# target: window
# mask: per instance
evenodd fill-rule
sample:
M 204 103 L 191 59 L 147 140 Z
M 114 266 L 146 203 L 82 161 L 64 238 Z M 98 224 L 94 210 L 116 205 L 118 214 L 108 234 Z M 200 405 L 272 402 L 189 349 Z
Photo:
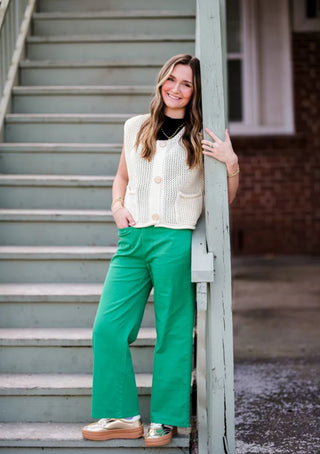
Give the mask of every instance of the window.
M 320 0 L 294 0 L 293 7 L 294 5 L 294 31 L 300 32 L 311 31 L 320 31 Z
M 288 0 L 227 0 L 227 38 L 228 88 L 229 112 L 230 130 L 232 134 L 242 135 L 277 134 L 289 134 L 294 132 L 293 119 L 293 107 L 289 17 Z

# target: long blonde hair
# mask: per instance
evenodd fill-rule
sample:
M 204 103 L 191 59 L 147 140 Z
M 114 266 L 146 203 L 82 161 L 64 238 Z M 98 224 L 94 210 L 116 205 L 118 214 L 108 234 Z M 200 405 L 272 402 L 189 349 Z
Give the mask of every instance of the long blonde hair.
M 184 122 L 185 127 L 182 140 L 187 152 L 187 157 L 186 161 L 189 168 L 200 167 L 202 162 L 201 132 L 202 128 L 201 93 L 200 63 L 197 58 L 187 54 L 180 54 L 172 57 L 165 63 L 160 71 L 158 76 L 155 95 L 151 102 L 150 109 L 150 115 L 142 125 L 137 135 L 135 146 L 142 146 L 141 156 L 150 162 L 156 151 L 156 142 L 158 134 L 165 120 L 164 109 L 165 105 L 161 93 L 161 88 L 163 84 L 170 76 L 175 66 L 179 64 L 191 66 L 193 76 L 193 91 L 191 99 L 186 107 Z

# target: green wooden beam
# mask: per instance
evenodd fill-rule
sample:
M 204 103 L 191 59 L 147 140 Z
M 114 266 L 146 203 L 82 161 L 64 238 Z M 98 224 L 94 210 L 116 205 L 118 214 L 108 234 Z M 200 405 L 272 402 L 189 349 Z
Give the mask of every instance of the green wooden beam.
M 231 291 L 231 272 L 227 178 L 225 165 L 209 157 L 205 157 L 205 231 L 208 254 L 214 255 L 214 282 L 208 280 L 207 284 L 198 284 L 197 295 L 200 302 L 198 309 L 200 324 L 198 328 L 200 364 L 198 387 L 199 397 L 198 401 L 199 445 L 199 454 L 235 454 L 234 417 L 232 308 Z M 224 139 L 224 132 L 227 124 L 226 31 L 225 4 L 224 0 L 197 0 L 196 52 L 201 64 L 202 95 L 204 128 L 207 127 Z M 201 357 L 203 357 L 203 347 L 201 343 L 205 342 L 205 373 L 201 367 Z M 205 399 L 207 408 L 202 408 Z M 194 279 L 200 283 L 204 280 Z M 202 389 L 205 381 L 206 389 Z M 207 305 L 202 301 L 207 299 Z

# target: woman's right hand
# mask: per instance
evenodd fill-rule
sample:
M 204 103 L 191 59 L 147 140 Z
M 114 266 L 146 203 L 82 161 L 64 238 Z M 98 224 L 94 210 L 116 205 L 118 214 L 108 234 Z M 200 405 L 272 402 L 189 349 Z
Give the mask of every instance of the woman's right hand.
M 135 225 L 136 223 L 131 214 L 126 208 L 122 207 L 123 208 L 117 208 L 113 214 L 114 219 L 117 226 L 120 229 L 128 227 L 130 225 Z

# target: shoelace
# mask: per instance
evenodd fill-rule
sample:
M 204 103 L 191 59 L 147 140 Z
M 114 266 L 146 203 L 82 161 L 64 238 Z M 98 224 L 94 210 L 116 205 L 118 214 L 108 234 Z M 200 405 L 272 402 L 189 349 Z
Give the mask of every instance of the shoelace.
M 98 422 L 97 420 L 97 424 L 102 426 L 105 425 L 109 420 L 110 422 L 110 418 L 104 418 L 100 419 Z
M 150 426 L 150 428 L 154 429 L 158 429 L 162 428 L 163 429 L 165 433 L 169 433 L 173 428 L 172 426 L 159 423 L 151 423 Z

